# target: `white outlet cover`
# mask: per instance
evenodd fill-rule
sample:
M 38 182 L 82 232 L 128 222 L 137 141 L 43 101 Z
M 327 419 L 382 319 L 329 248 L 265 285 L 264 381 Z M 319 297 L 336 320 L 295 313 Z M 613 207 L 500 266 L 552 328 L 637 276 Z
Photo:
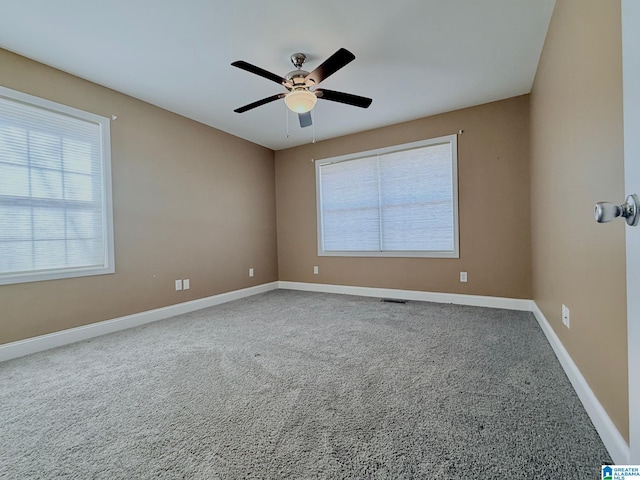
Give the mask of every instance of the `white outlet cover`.
M 186 290 L 190 289 L 190 280 L 188 279 L 184 279 L 183 282 L 183 289 Z
M 180 280 L 175 280 L 175 290 L 178 291 L 183 289 L 183 286 L 181 278 Z
M 467 272 L 460 272 L 460 282 L 467 282 Z
M 569 308 L 565 305 L 563 303 L 562 308 L 562 321 L 564 325 L 568 328 L 570 328 L 570 312 Z
M 319 268 L 318 266 L 314 266 L 313 269 L 313 273 L 317 275 L 319 272 Z
M 249 277 L 253 277 L 254 275 L 254 270 L 253 268 L 249 268 Z

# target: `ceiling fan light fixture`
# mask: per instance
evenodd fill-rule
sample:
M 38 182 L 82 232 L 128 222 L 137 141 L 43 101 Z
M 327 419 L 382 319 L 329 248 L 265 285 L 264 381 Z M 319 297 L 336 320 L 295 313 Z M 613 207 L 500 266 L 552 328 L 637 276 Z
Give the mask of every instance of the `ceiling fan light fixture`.
M 294 90 L 287 94 L 284 99 L 287 106 L 290 110 L 296 113 L 306 113 L 313 109 L 316 103 L 317 99 L 316 95 L 312 92 L 308 90 Z

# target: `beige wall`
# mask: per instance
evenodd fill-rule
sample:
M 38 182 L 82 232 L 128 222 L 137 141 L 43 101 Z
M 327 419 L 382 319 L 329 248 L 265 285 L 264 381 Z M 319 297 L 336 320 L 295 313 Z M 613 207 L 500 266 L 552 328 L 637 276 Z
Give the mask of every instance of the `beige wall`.
M 593 204 L 600 200 L 619 201 L 624 199 L 623 156 L 621 44 L 620 0 L 558 0 L 549 30 L 531 95 L 531 186 L 533 271 L 533 296 L 600 401 L 624 437 L 628 439 L 628 417 L 624 223 L 620 221 L 604 225 L 596 224 L 593 218 Z M 561 306 L 564 302 L 571 309 L 571 329 L 566 329 L 561 322 Z
M 522 96 L 502 101 L 276 152 L 276 184 L 279 270 L 280 280 L 377 287 L 523 298 L 531 298 L 531 267 L 529 197 L 529 97 Z M 315 177 L 313 160 L 457 133 L 460 129 L 464 130 L 458 141 L 460 240 L 460 259 L 317 257 Z M 459 271 L 468 271 L 468 283 L 459 283 Z M 319 275 L 313 275 L 313 265 L 319 265 Z
M 274 163 L 272 151 L 118 93 L 0 49 L 0 85 L 109 117 L 112 113 L 119 117 L 111 125 L 116 274 L 109 275 L 0 286 L 0 344 L 29 337 L 277 280 Z M 191 290 L 179 292 L 174 291 L 174 279 L 190 278 Z M 255 268 L 255 277 L 248 278 L 249 266 Z

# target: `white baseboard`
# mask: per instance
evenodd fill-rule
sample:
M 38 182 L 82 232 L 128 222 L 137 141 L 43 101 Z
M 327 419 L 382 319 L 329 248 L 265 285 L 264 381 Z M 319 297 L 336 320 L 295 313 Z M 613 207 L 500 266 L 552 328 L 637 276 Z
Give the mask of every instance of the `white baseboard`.
M 394 289 L 350 286 L 280 281 L 279 288 L 284 289 L 353 295 L 373 297 L 392 298 L 398 299 L 475 306 L 499 308 L 522 311 L 532 311 L 532 301 L 525 299 L 515 299 L 511 298 L 445 293 L 415 291 Z
M 630 464 L 630 448 L 598 400 L 585 379 L 542 312 L 536 304 L 532 301 L 532 311 L 578 396 L 615 464 L 622 465 Z
M 35 337 L 6 344 L 0 345 L 0 362 L 12 359 L 107 334 L 134 327 L 205 308 L 273 290 L 278 289 L 278 282 L 269 283 L 186 302 L 95 323 Z
M 363 287 L 358 287 L 278 281 L 164 307 L 61 331 L 0 345 L 0 362 L 16 358 L 119 331 L 205 308 L 280 288 L 298 290 L 392 298 L 481 306 L 519 310 L 531 310 L 530 300 L 450 294 Z

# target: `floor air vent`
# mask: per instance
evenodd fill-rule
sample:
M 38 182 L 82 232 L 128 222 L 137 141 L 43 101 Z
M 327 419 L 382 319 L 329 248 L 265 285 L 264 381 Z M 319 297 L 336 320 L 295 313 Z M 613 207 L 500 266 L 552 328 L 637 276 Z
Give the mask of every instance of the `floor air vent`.
M 386 298 L 384 298 L 380 300 L 381 302 L 392 303 L 402 304 L 406 304 L 407 302 L 406 300 L 398 299 Z

